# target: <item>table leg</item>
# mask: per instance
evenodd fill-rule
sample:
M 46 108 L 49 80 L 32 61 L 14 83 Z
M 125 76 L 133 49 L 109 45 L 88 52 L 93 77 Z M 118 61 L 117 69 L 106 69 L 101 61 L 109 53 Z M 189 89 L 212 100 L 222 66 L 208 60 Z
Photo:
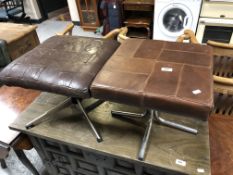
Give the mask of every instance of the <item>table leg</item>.
M 15 152 L 20 161 L 31 171 L 33 175 L 39 175 L 38 171 L 34 168 L 36 167 L 34 167 L 26 156 L 24 152 L 23 151 L 23 150 L 14 149 Z
M 8 155 L 10 148 L 8 145 L 4 144 L 1 144 L 0 142 L 0 162 L 1 166 L 3 169 L 7 168 L 7 166 L 5 160 L 4 160 Z
M 7 167 L 6 163 L 4 159 L 0 159 L 1 166 L 3 169 L 7 168 Z

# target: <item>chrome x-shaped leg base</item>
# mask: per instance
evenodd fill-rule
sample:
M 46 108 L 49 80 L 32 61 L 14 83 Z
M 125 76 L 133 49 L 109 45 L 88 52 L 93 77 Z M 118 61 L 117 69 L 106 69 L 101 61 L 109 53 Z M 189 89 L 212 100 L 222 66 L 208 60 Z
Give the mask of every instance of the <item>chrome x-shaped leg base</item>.
M 72 105 L 72 103 L 71 98 L 67 98 L 67 99 L 63 101 L 54 107 L 47 111 L 41 115 L 37 117 L 31 121 L 27 123 L 25 127 L 27 128 L 25 129 L 29 129 L 39 124 L 47 119 L 52 117 L 56 115 L 52 115 L 55 114 L 59 111 L 71 105 Z
M 32 128 L 33 127 L 39 124 L 49 118 L 54 116 L 56 115 L 52 115 L 63 109 L 73 104 L 74 104 L 76 108 L 81 110 L 82 113 L 89 125 L 92 131 L 98 142 L 101 142 L 103 140 L 102 138 L 96 129 L 94 125 L 90 119 L 86 111 L 82 105 L 79 99 L 73 98 L 67 98 L 66 100 L 60 103 L 59 104 L 48 111 L 39 116 L 26 124 L 26 129 Z M 101 103 L 96 102 L 96 104 L 98 104 L 99 105 Z M 94 106 L 93 103 L 92 106 Z M 97 107 L 96 105 L 95 107 Z
M 149 119 L 147 122 L 146 128 L 142 141 L 140 149 L 138 155 L 138 159 L 140 160 L 144 160 L 150 135 L 151 134 L 151 130 L 153 125 L 153 121 L 155 120 L 161 124 L 185 131 L 193 134 L 197 134 L 198 132 L 197 130 L 180 124 L 166 120 L 162 118 L 159 116 L 159 112 L 154 110 L 150 110 L 149 113 Z M 135 119 L 139 119 L 146 116 L 148 112 L 148 111 L 143 112 L 145 113 L 140 114 L 128 112 L 120 111 L 111 111 L 114 117 L 114 115 L 119 115 L 126 118 L 130 118 L 134 117 Z
M 183 125 L 173 122 L 169 121 L 164 119 L 159 116 L 159 111 L 154 111 L 155 120 L 161 124 L 171 127 L 184 131 L 189 133 L 196 134 L 198 133 L 198 130 L 192 128 L 187 126 Z

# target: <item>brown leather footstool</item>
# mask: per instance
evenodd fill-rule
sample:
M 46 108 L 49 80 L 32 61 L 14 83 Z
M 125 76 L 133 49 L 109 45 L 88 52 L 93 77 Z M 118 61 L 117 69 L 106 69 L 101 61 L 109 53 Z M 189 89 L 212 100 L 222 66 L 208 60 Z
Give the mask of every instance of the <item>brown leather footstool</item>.
M 91 92 L 94 97 L 100 99 L 132 105 L 143 107 L 147 108 L 150 112 L 149 123 L 146 130 L 138 157 L 143 160 L 152 124 L 153 118 L 157 119 L 160 123 L 180 129 L 192 133 L 197 134 L 197 130 L 192 128 L 165 120 L 160 117 L 158 111 L 163 111 L 182 115 L 198 117 L 202 119 L 206 120 L 209 115 L 213 105 L 212 54 L 211 47 L 192 44 L 176 43 L 161 41 L 134 39 L 129 39 L 122 44 L 97 75 L 91 86 Z M 122 115 L 127 114 L 134 115 L 131 113 L 123 112 L 113 112 Z
M 49 92 L 55 93 L 68 96 L 66 100 L 44 114 L 45 115 L 40 116 L 26 125 L 26 128 L 30 128 L 39 123 L 48 116 L 60 110 L 68 105 L 73 104 L 81 110 L 97 139 L 97 141 L 102 141 L 101 137 L 90 120 L 81 103 L 81 100 L 87 98 L 91 97 L 89 89 L 91 83 L 95 76 L 119 45 L 116 41 L 93 38 L 72 36 L 54 36 L 43 43 L 31 51 L 14 61 L 1 71 L 0 76 L 0 81 L 9 86 L 17 86 Z

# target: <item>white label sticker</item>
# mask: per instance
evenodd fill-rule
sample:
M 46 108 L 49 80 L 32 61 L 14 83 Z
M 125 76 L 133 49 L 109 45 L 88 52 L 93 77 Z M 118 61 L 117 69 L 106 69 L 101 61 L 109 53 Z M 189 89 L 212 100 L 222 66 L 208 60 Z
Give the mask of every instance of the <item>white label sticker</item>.
M 186 166 L 186 161 L 178 159 L 176 159 L 176 164 L 182 166 L 186 167 L 184 166 Z
M 197 168 L 197 172 L 200 173 L 204 173 L 206 171 L 202 168 Z
M 173 70 L 173 68 L 167 67 L 163 67 L 162 66 L 161 71 L 166 72 L 172 72 Z
M 197 95 L 201 93 L 202 91 L 199 89 L 195 89 L 197 90 L 193 90 L 192 93 L 195 95 Z

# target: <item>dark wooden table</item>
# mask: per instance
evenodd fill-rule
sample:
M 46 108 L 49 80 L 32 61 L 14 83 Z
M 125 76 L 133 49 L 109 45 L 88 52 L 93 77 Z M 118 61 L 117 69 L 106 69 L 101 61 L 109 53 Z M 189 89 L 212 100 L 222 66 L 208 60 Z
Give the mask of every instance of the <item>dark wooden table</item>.
M 144 129 L 139 123 L 135 125 L 111 117 L 110 109 L 118 109 L 135 112 L 139 112 L 144 109 L 134 108 L 114 103 L 106 102 L 101 105 L 97 108 L 89 113 L 91 119 L 98 127 L 104 139 L 102 143 L 97 143 L 86 123 L 81 116 L 73 113 L 72 108 L 65 109 L 46 121 L 28 130 L 25 129 L 25 124 L 54 106 L 67 97 L 48 93 L 42 93 L 10 126 L 12 128 L 25 133 L 30 136 L 36 149 L 41 157 L 48 171 L 52 174 L 69 174 L 77 172 L 86 175 L 101 175 L 105 173 L 109 175 L 115 174 L 120 175 L 139 175 L 160 173 L 177 175 L 180 174 L 210 174 L 209 142 L 208 123 L 194 119 L 180 116 L 180 122 L 198 129 L 200 134 L 194 135 L 164 126 L 156 124 L 152 131 L 151 142 L 146 155 L 145 161 L 142 162 L 137 160 L 137 155 Z M 163 113 L 163 117 L 170 120 L 176 120 L 177 116 Z M 90 103 L 90 100 L 86 100 L 83 104 Z
M 211 155 L 211 167 L 212 175 L 232 175 L 233 173 L 233 116 L 229 117 L 217 115 L 213 116 L 212 115 L 209 119 L 210 144 L 212 146 L 210 147 Z
M 4 160 L 8 154 L 9 151 L 11 147 L 12 147 L 18 157 L 23 164 L 36 175 L 37 174 L 38 174 L 36 170 L 32 165 L 25 155 L 23 151 L 23 149 L 31 149 L 32 147 L 31 143 L 27 141 L 29 140 L 24 136 L 19 133 L 21 132 L 11 130 L 8 128 L 9 124 L 13 122 L 26 107 L 39 95 L 39 91 L 29 90 L 18 88 L 4 86 L 0 88 L 0 111 L 1 115 L 0 120 L 0 154 L 1 166 L 6 169 L 6 164 Z

